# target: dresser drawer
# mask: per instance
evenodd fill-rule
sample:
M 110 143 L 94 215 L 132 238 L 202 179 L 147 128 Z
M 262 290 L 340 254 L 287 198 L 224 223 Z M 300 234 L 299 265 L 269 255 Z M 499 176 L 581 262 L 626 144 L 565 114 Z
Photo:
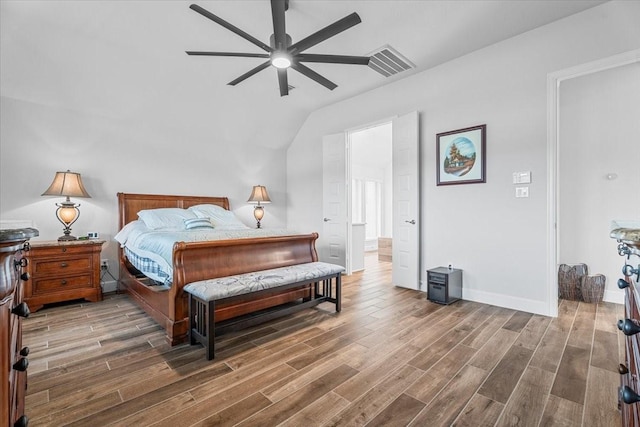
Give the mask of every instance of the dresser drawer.
M 36 258 L 43 257 L 59 257 L 57 256 L 69 257 L 80 254 L 87 254 L 93 252 L 93 249 L 90 244 L 78 244 L 74 245 L 73 243 L 62 244 L 47 246 L 43 246 L 42 244 L 47 242 L 33 242 L 31 245 L 31 256 Z
M 44 279 L 33 279 L 33 293 L 35 294 L 52 292 L 57 291 L 62 291 L 71 289 L 86 288 L 93 288 L 93 283 L 91 274 L 86 274 L 87 275 L 57 277 Z
M 32 259 L 32 264 L 31 271 L 34 278 L 44 275 L 57 274 L 66 274 L 75 272 L 90 271 L 92 270 L 92 256 L 90 255 L 82 256 L 66 257 L 62 259 L 48 259 L 36 258 Z

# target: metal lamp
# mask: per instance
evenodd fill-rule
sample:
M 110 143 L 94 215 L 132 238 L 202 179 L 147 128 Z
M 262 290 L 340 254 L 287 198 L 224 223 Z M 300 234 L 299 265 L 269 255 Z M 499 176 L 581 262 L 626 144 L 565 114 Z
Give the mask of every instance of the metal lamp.
M 65 172 L 57 172 L 50 186 L 41 196 L 63 196 L 67 199 L 60 203 L 56 203 L 57 208 L 56 212 L 56 216 L 64 227 L 64 234 L 57 239 L 60 241 L 65 241 L 76 240 L 77 238 L 71 235 L 71 225 L 79 218 L 80 212 L 79 208 L 80 204 L 76 204 L 70 200 L 70 197 L 80 197 L 89 198 L 91 197 L 86 190 L 83 185 L 80 174 L 68 170 Z
M 260 222 L 264 215 L 264 209 L 261 203 L 266 204 L 271 202 L 266 187 L 259 185 L 254 186 L 251 194 L 247 202 L 251 204 L 257 204 L 254 208 L 254 216 L 257 222 L 257 228 L 261 228 Z

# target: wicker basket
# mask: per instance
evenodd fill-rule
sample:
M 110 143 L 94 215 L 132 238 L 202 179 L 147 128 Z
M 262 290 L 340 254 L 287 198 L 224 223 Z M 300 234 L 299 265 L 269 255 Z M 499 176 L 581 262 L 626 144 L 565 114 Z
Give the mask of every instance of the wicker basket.
M 559 298 L 570 300 L 582 301 L 582 293 L 580 288 L 581 284 L 581 277 L 588 275 L 588 266 L 585 264 L 578 264 L 574 265 L 560 264 L 558 272 L 558 286 Z
M 599 274 L 589 276 L 589 275 L 581 277 L 581 294 L 584 301 L 590 303 L 597 303 L 602 302 L 604 293 L 606 278 L 603 274 Z

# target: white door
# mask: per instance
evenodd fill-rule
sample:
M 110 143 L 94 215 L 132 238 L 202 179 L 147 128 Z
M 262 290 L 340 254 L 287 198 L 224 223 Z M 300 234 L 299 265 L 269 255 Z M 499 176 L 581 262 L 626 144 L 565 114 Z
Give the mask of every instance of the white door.
M 346 255 L 348 223 L 347 212 L 346 150 L 346 142 L 345 133 L 329 135 L 323 137 L 323 219 L 324 223 L 320 256 L 322 261 L 340 265 L 346 268 L 349 274 Z
M 393 140 L 393 200 L 392 281 L 394 285 L 407 288 L 420 289 L 420 234 L 419 151 L 418 112 L 413 112 L 393 120 L 392 130 Z

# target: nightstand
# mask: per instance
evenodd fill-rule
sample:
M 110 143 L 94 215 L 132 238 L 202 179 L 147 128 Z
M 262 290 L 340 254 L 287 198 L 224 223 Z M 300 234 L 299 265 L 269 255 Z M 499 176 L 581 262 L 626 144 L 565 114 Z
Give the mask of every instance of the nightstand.
M 78 240 L 65 242 L 53 241 L 31 241 L 31 251 L 28 254 L 28 272 L 31 279 L 25 283 L 24 298 L 31 311 L 36 311 L 42 308 L 44 304 L 85 298 L 84 299 L 95 302 L 102 300 L 102 293 L 100 281 L 100 255 L 104 240 Z

